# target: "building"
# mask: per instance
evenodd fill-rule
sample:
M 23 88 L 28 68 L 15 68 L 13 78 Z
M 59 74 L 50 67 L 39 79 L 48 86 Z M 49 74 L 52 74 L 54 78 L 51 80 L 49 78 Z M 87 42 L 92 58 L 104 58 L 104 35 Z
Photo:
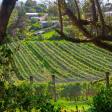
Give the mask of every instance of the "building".
M 34 17 L 38 17 L 39 14 L 37 13 L 26 13 L 26 17 L 27 16 L 30 18 Z

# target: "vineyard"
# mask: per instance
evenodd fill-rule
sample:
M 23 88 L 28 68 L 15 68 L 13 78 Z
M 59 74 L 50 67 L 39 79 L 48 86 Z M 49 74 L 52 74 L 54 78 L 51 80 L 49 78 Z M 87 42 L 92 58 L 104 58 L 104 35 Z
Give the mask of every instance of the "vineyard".
M 16 78 L 28 80 L 29 78 L 29 76 L 33 76 L 35 80 L 41 82 L 50 80 L 51 76 L 51 75 L 55 75 L 56 77 L 57 82 L 69 82 L 76 81 L 89 80 L 87 81 L 97 80 L 103 78 L 105 74 L 107 71 L 111 72 L 112 66 L 112 53 L 105 50 L 97 47 L 92 44 L 77 44 L 69 42 L 63 41 L 58 41 L 60 42 L 54 41 L 49 41 L 41 42 L 31 41 L 24 43 L 24 44 L 18 41 L 18 42 L 14 43 L 16 42 L 11 43 L 9 46 L 13 52 L 17 52 L 14 55 L 14 60 L 16 68 L 18 72 L 18 75 L 13 77 Z

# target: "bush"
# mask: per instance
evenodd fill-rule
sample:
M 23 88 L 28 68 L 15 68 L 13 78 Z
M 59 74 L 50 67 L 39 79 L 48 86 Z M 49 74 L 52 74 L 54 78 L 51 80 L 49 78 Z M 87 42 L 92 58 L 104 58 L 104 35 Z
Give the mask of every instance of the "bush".
M 36 31 L 38 30 L 41 29 L 41 26 L 39 22 L 35 22 L 37 23 L 33 23 L 30 29 L 31 32 L 33 30 Z
M 0 82 L 0 112 L 8 111 L 9 112 L 15 112 L 16 110 L 17 109 L 22 112 L 25 111 L 30 112 L 34 109 L 35 111 L 44 112 L 60 112 L 60 108 L 59 104 L 58 106 L 50 100 L 52 99 L 50 97 L 42 88 L 42 93 L 38 93 L 37 88 L 38 88 L 40 87 L 35 87 L 29 83 L 22 83 L 18 85 L 10 84 L 9 84 L 5 82 Z
M 93 99 L 93 105 L 91 109 L 90 108 L 90 112 L 112 112 L 112 88 L 104 89 L 105 88 L 101 89 L 101 90 Z

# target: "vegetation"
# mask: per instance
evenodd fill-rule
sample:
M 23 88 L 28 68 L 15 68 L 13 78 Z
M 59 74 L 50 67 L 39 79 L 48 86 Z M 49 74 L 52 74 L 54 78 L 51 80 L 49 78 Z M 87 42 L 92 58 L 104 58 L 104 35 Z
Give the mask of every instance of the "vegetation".
M 86 80 L 97 80 L 105 77 L 103 76 L 107 70 L 111 72 L 111 57 L 112 59 L 111 53 L 105 50 L 103 50 L 91 44 L 73 44 L 69 42 L 63 41 L 58 41 L 56 42 L 55 40 L 50 42 L 48 40 L 44 40 L 40 42 L 35 42 L 36 38 L 35 36 L 35 40 L 26 42 L 22 45 L 21 44 L 23 43 L 19 42 L 13 42 L 10 46 L 13 52 L 15 50 L 17 46 L 21 46 L 19 47 L 19 51 L 16 53 L 15 54 L 13 58 L 14 58 L 16 66 L 19 72 L 19 76 L 23 78 L 23 79 L 27 79 L 30 75 L 32 75 L 37 78 L 35 79 L 37 80 L 44 81 L 48 78 L 51 77 L 52 74 L 56 74 L 56 76 L 57 80 L 66 81 L 75 81 L 75 80 L 79 81 L 83 78 Z M 46 35 L 44 34 L 43 33 L 45 39 L 46 38 L 48 39 L 48 33 Z M 51 35 L 51 31 L 49 34 L 50 35 Z M 80 53 L 79 51 L 80 49 Z
M 112 31 L 111 24 L 112 20 L 111 13 L 112 7 L 112 3 L 106 3 L 100 0 L 87 0 L 82 2 L 79 0 L 59 0 L 53 1 L 47 0 L 42 3 L 38 3 L 33 0 L 28 0 L 24 3 L 16 0 L 2 0 L 0 8 L 0 112 L 75 112 L 112 112 L 112 79 L 111 75 L 112 71 Z
M 0 86 L 2 94 L 1 92 L 0 97 L 0 111 L 5 112 L 3 111 L 13 112 L 17 111 L 17 110 L 21 112 L 22 111 L 31 111 L 48 112 L 59 112 L 60 110 L 60 106 L 57 105 L 51 101 L 49 96 L 46 92 L 42 90 L 43 86 L 39 86 L 41 87 L 34 85 L 32 85 L 29 83 L 22 82 L 22 83 L 16 85 L 14 84 L 9 84 L 5 82 L 0 82 Z
M 111 112 L 112 108 L 112 101 L 111 97 L 112 93 L 110 92 L 112 92 L 111 88 L 112 90 L 111 86 L 110 88 L 106 89 L 108 88 L 102 88 L 100 92 L 93 98 L 93 105 L 91 109 L 90 108 L 91 111 L 89 112 L 102 112 L 100 111 L 105 112 Z

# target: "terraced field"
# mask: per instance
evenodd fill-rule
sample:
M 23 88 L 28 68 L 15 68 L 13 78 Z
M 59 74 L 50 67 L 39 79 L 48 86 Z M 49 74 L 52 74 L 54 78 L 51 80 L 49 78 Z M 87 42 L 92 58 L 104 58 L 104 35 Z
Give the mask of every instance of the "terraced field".
M 75 81 L 90 80 L 88 81 L 99 79 L 104 77 L 105 72 L 109 71 L 110 72 L 111 72 L 112 66 L 112 53 L 94 46 L 95 45 L 89 44 L 75 44 L 70 42 L 62 41 L 58 42 L 54 41 L 54 42 L 49 41 L 43 42 L 38 42 L 33 41 L 22 44 L 20 42 L 14 43 L 11 44 L 10 47 L 13 52 L 17 47 L 20 43 L 20 46 L 19 51 L 16 52 L 14 56 L 15 65 L 16 65 L 18 72 L 17 78 L 24 79 L 28 79 L 31 74 L 35 79 L 37 81 L 46 81 L 50 80 L 52 74 L 56 76 L 56 80 L 61 82 L 70 81 Z

